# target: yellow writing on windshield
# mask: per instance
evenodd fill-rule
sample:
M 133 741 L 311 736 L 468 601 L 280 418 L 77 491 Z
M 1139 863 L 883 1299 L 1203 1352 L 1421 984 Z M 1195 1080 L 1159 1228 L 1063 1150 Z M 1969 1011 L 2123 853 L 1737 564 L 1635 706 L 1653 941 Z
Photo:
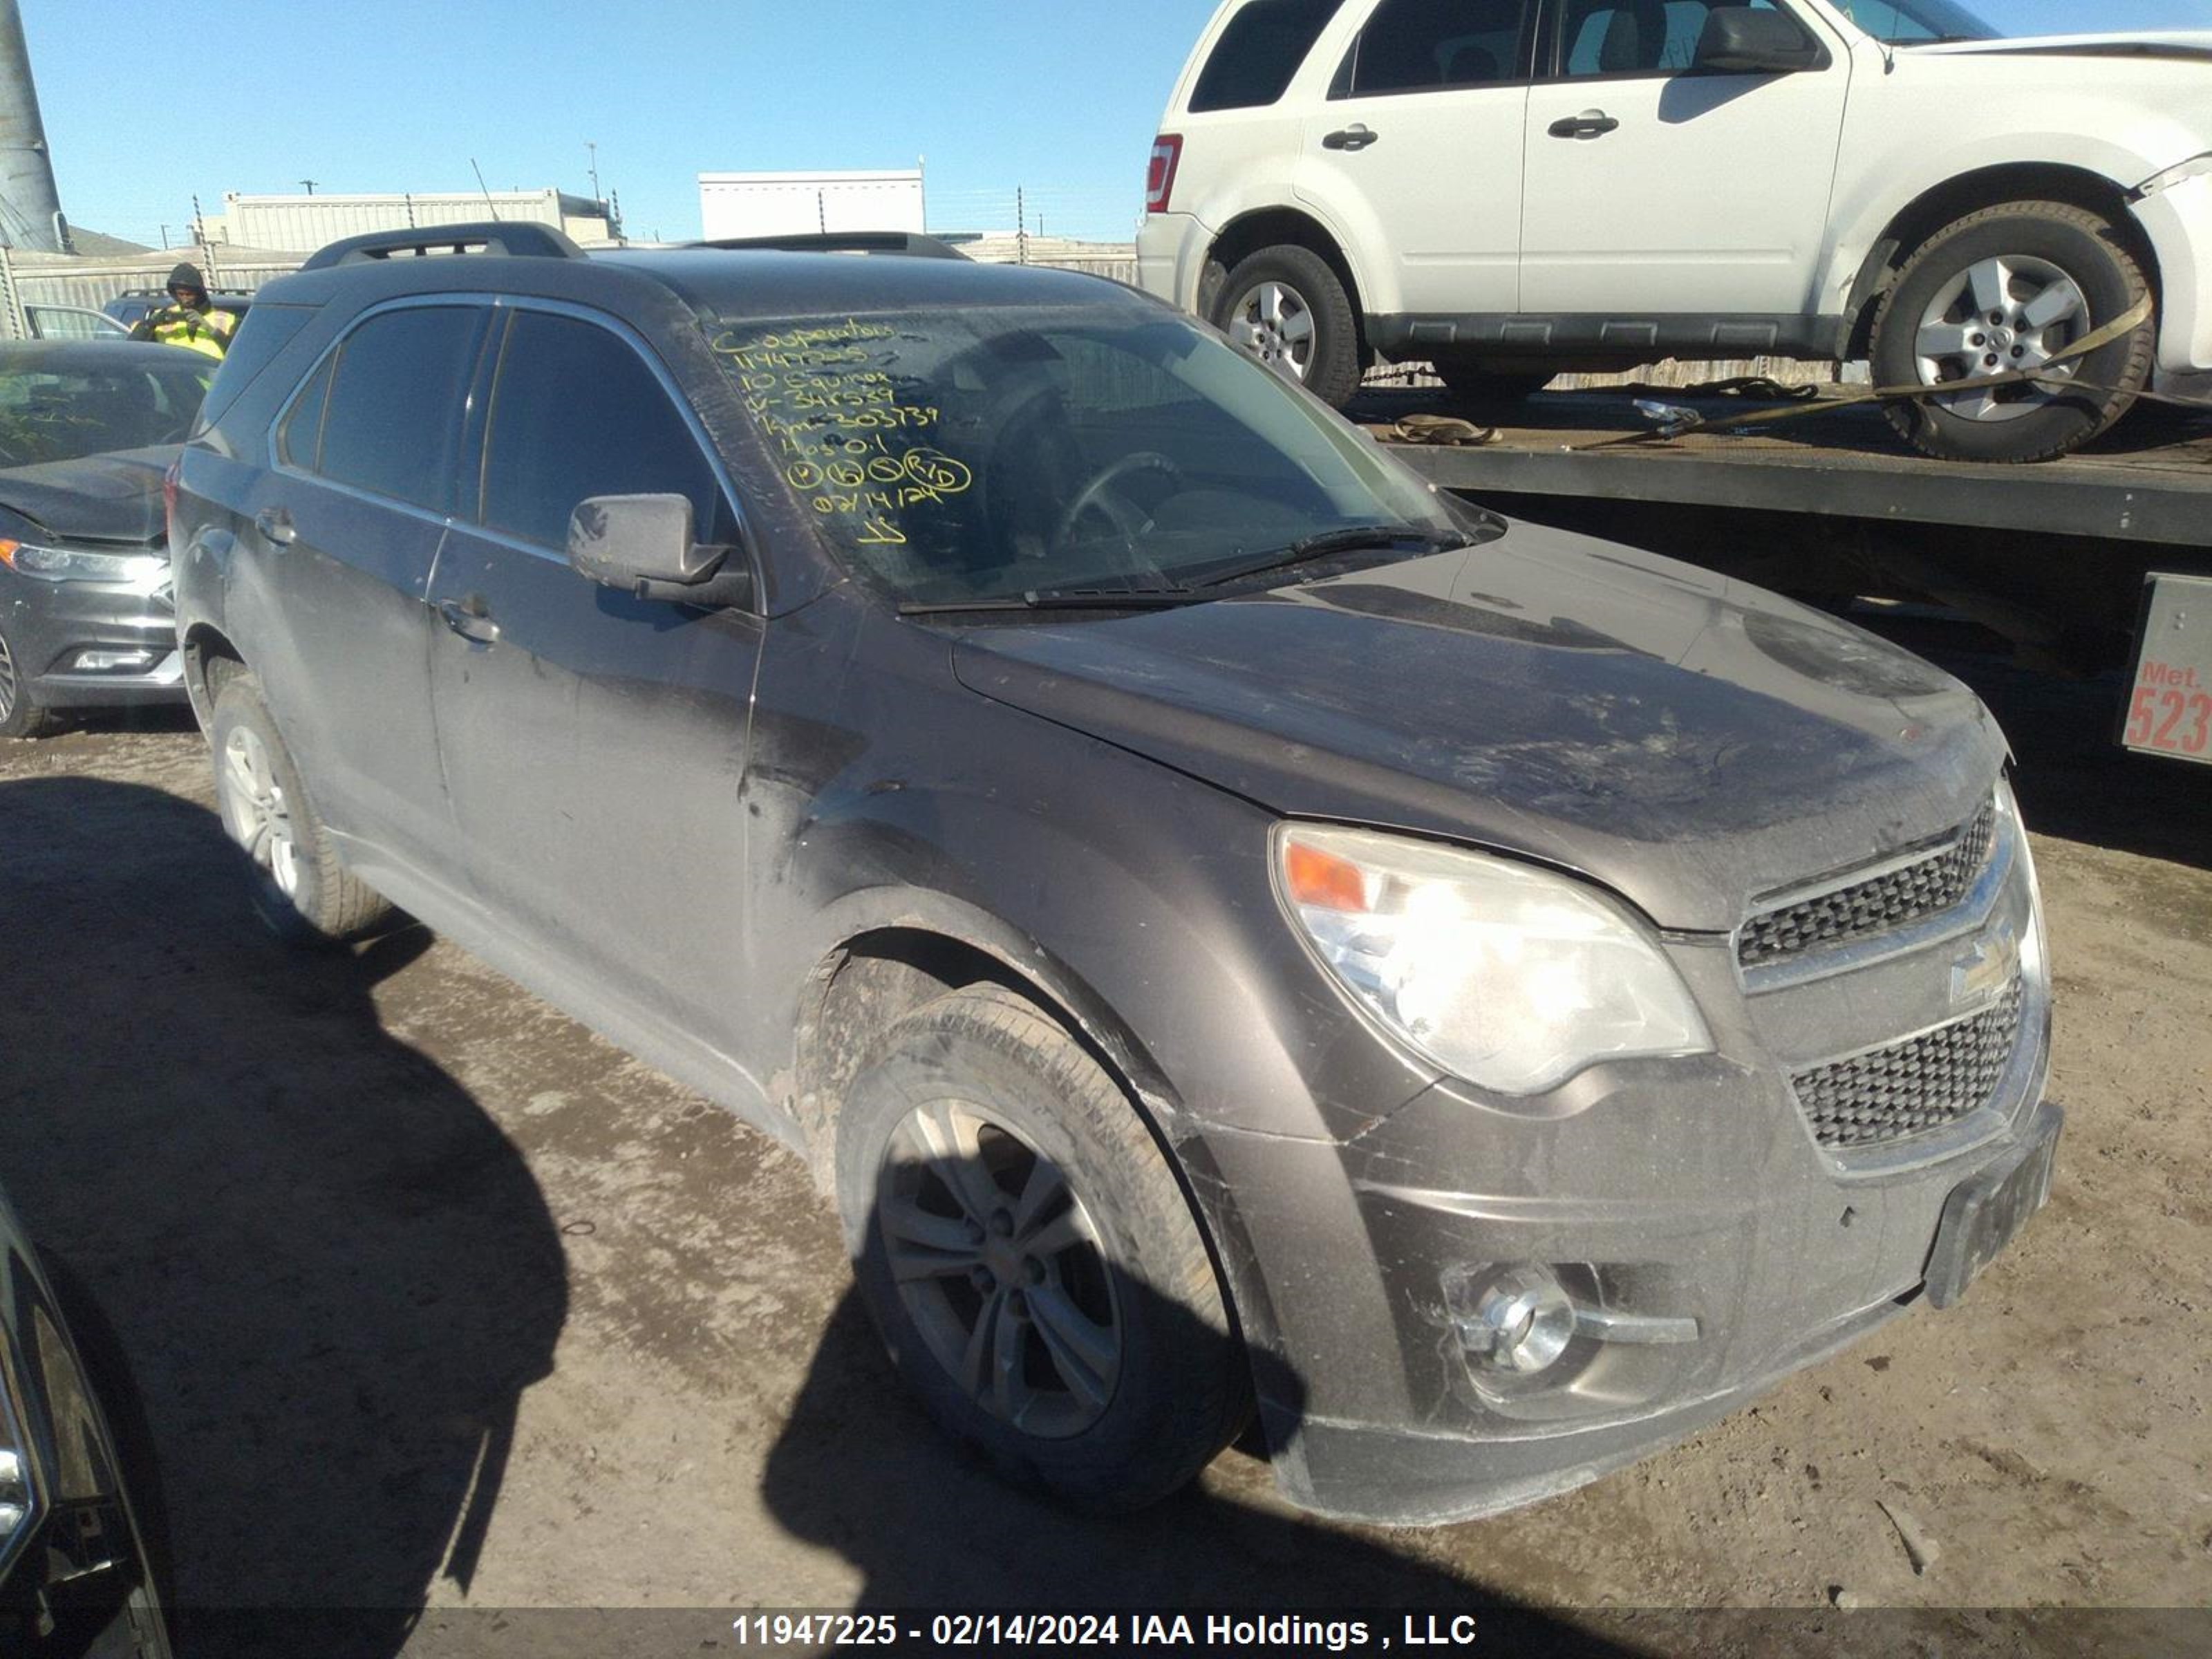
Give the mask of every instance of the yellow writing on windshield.
M 905 514 L 967 492 L 975 483 L 971 468 L 927 443 L 943 417 L 914 377 L 897 374 L 900 337 L 895 326 L 848 319 L 818 325 L 781 325 L 770 331 L 725 331 L 712 342 L 747 409 L 775 448 L 788 484 L 816 514 L 839 522 L 857 546 L 896 546 L 908 542 Z

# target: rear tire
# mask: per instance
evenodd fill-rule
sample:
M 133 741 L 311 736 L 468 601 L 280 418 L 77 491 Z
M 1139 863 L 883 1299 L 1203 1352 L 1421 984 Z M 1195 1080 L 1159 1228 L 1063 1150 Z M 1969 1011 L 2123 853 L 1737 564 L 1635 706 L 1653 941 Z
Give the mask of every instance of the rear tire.
M 56 724 L 51 711 L 33 701 L 27 683 L 27 672 L 17 660 L 4 635 L 0 635 L 0 739 L 33 740 L 48 733 Z
M 1244 258 L 1228 275 L 1209 319 L 1240 348 L 1334 407 L 1342 408 L 1356 394 L 1360 383 L 1360 348 L 1358 321 L 1344 283 L 1324 259 L 1304 246 L 1285 244 L 1267 247 Z
M 1164 1157 L 1110 1076 L 1066 1031 L 1014 993 L 987 984 L 949 994 L 907 1016 L 888 1032 L 848 1091 L 836 1128 L 836 1194 L 862 1297 L 898 1370 L 944 1429 L 986 1456 L 1003 1476 L 1092 1510 L 1127 1513 L 1182 1488 L 1233 1437 L 1246 1413 L 1249 1386 L 1214 1270 L 1189 1204 Z
M 381 896 L 344 870 L 251 673 L 240 671 L 225 677 L 215 696 L 209 732 L 214 758 L 218 804 L 225 830 L 252 861 L 255 911 L 278 937 L 292 944 L 322 945 L 353 939 L 387 916 L 392 908 Z
M 1873 376 L 1881 386 L 1930 385 L 2028 366 L 2124 314 L 2151 294 L 2142 264 L 2117 226 L 2097 213 L 2066 204 L 2024 201 L 1966 215 L 1911 253 L 1877 313 L 1872 340 Z M 1887 413 L 1900 434 L 1922 452 L 1939 459 L 2016 464 L 2055 459 L 2099 436 L 2124 414 L 2151 375 L 2156 337 L 2154 318 L 2110 344 L 2060 365 L 2081 387 L 2031 386 L 1887 404 Z

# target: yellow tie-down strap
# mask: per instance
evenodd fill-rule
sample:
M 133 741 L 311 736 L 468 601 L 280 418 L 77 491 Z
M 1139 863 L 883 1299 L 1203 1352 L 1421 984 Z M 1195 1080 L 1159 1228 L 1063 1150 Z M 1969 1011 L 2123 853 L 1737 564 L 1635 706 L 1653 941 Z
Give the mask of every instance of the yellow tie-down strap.
M 2050 378 L 2057 366 L 2103 349 L 2151 320 L 2155 307 L 2148 295 L 2118 317 L 2051 355 L 2042 366 L 1929 386 L 1844 388 L 1831 396 L 1824 387 L 1816 399 L 1790 403 L 1788 406 L 1728 415 L 1717 423 L 1732 431 L 1864 404 L 1953 397 L 1960 393 L 2039 382 Z M 1657 405 L 1647 411 L 1662 422 L 1656 430 L 1608 438 L 1574 447 L 1592 449 L 1678 437 L 1712 425 L 1703 413 L 1677 405 Z M 2140 399 L 2194 408 L 2212 408 L 2211 403 L 2145 391 L 2132 394 Z M 2069 378 L 2059 384 L 2087 391 L 2117 392 Z M 1778 388 L 1795 395 L 1796 388 Z

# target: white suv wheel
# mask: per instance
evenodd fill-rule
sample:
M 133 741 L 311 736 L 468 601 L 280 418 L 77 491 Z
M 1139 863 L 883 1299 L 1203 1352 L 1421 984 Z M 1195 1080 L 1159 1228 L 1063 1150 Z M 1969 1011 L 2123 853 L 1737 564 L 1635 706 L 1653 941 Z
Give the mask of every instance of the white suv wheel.
M 1304 384 L 1312 364 L 1316 330 L 1312 308 L 1302 295 L 1281 282 L 1268 280 L 1239 295 L 1230 309 L 1227 332 L 1232 343 L 1290 379 Z
M 2053 365 L 2051 359 L 2087 331 L 2090 306 L 2080 284 L 2057 264 L 2027 254 L 2010 254 L 1984 258 L 1948 282 L 1925 309 L 1916 339 L 1920 382 L 1930 386 L 2019 371 L 2047 370 L 2046 380 L 2019 386 L 1984 388 L 1934 400 L 1964 418 L 1983 421 L 2012 420 L 2032 412 L 2058 394 L 2056 387 L 2074 378 L 2078 362 L 2069 358 Z

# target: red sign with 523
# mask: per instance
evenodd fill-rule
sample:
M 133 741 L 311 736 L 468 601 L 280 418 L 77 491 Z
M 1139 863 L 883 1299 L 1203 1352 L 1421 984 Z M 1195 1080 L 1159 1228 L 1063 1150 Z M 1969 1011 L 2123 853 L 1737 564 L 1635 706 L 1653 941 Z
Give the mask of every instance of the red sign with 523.
M 2212 579 L 2163 574 L 2151 576 L 2133 689 L 2121 740 L 2128 749 L 2212 763 Z

